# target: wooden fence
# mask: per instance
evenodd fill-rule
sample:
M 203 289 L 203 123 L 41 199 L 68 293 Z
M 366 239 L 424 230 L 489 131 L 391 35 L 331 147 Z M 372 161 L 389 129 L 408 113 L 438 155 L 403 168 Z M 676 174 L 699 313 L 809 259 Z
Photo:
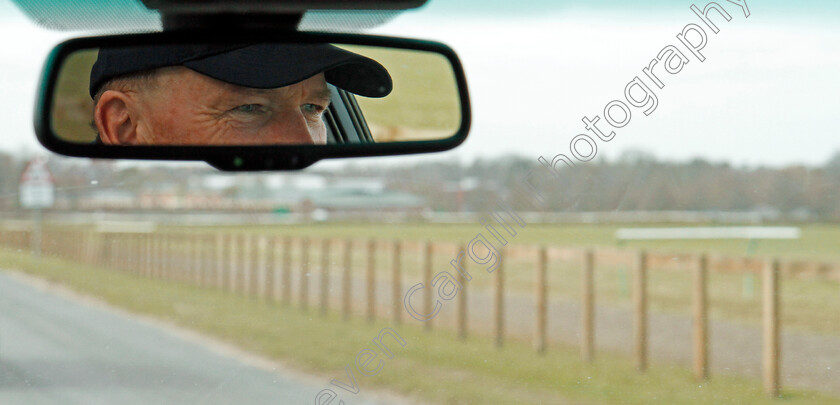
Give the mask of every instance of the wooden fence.
M 289 305 L 297 298 L 297 306 L 305 310 L 316 302 L 321 316 L 337 310 L 346 321 L 356 311 L 370 321 L 384 316 L 378 312 L 385 306 L 393 323 L 404 323 L 403 294 L 408 275 L 430 287 L 436 269 L 436 261 L 454 259 L 454 253 L 467 248 L 453 243 L 365 239 L 320 239 L 244 233 L 106 233 L 68 229 L 47 231 L 43 236 L 42 254 L 133 273 L 139 276 L 224 290 Z M 541 354 L 547 350 L 549 283 L 547 269 L 550 263 L 566 261 L 580 267 L 580 353 L 585 362 L 595 359 L 596 335 L 595 274 L 600 266 L 631 263 L 629 284 L 633 313 L 633 356 L 637 370 L 644 372 L 648 365 L 648 290 L 650 270 L 673 269 L 676 262 L 691 272 L 693 373 L 698 380 L 709 378 L 708 281 L 709 271 L 754 273 L 761 275 L 763 311 L 763 377 L 766 392 L 774 397 L 779 394 L 780 320 L 779 280 L 784 267 L 790 276 L 835 278 L 838 268 L 830 264 L 792 262 L 783 267 L 781 261 L 691 254 L 663 254 L 629 250 L 537 246 L 533 247 L 508 247 L 501 252 L 498 266 L 488 277 L 488 291 L 493 303 L 490 329 L 496 345 L 502 347 L 506 337 L 505 310 L 510 269 L 506 268 L 512 258 L 530 256 L 533 267 L 534 309 L 533 348 Z M 462 287 L 455 311 L 456 331 L 459 339 L 467 339 L 469 331 L 468 291 L 473 288 L 460 272 L 455 272 Z M 0 245 L 22 250 L 30 249 L 29 232 L 24 230 L 0 231 Z M 377 303 L 383 283 L 376 281 L 384 266 L 390 282 L 390 303 Z M 433 287 L 422 290 L 423 312 L 432 313 L 434 304 Z M 310 297 L 316 268 L 319 273 L 318 297 Z M 362 280 L 362 296 L 354 296 L 353 280 Z M 415 271 L 407 273 L 408 255 L 414 259 Z M 425 330 L 433 329 L 435 322 L 424 322 Z M 329 285 L 337 277 L 339 286 Z

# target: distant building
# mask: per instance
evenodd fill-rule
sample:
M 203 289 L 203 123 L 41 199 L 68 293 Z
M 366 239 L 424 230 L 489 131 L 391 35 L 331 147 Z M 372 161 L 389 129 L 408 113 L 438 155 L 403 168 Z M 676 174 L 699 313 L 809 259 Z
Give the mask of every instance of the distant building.
M 87 210 L 128 210 L 136 208 L 137 196 L 132 192 L 126 190 L 116 189 L 91 189 L 85 194 L 79 197 L 77 201 L 77 205 L 78 209 Z
M 177 185 L 173 182 L 153 182 L 144 185 L 143 189 L 139 192 L 139 208 L 144 209 L 175 209 L 180 208 L 180 191 Z
M 402 216 L 421 216 L 428 206 L 424 198 L 411 194 L 387 189 L 383 179 L 353 178 L 345 178 L 330 180 L 318 175 L 281 175 L 267 178 L 264 182 L 251 182 L 246 179 L 236 189 L 234 199 L 242 206 L 252 209 L 269 210 L 280 213 L 306 214 L 315 219 L 368 217 L 385 214 L 398 214 Z
M 363 216 L 367 214 L 378 215 L 400 213 L 419 217 L 427 209 L 428 205 L 425 198 L 404 192 L 381 189 L 380 190 L 344 188 L 328 189 L 310 195 L 299 207 L 300 211 L 309 212 L 317 210 L 322 210 L 332 215 L 339 214 L 346 216 Z

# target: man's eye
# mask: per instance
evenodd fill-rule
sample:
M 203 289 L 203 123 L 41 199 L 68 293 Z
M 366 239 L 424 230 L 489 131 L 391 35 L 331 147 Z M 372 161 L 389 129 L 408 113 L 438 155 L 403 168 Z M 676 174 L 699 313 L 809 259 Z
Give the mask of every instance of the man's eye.
M 235 112 L 248 113 L 258 113 L 263 111 L 264 107 L 259 104 L 243 104 L 231 110 Z
M 312 115 L 318 115 L 322 113 L 325 109 L 325 107 L 319 106 L 321 105 L 306 103 L 308 104 L 305 104 L 301 105 L 301 109 L 304 113 Z

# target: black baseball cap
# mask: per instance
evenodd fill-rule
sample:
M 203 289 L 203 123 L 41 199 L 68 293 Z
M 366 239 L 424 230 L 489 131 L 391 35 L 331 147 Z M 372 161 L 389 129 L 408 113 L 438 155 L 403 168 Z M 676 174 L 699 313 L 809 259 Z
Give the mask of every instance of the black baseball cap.
M 118 77 L 164 67 L 181 65 L 218 80 L 239 86 L 264 89 L 283 87 L 296 83 L 323 72 L 327 82 L 337 87 L 358 95 L 377 98 L 387 96 L 393 88 L 392 80 L 387 70 L 374 60 L 329 44 L 299 44 L 266 43 L 262 44 L 214 45 L 194 45 L 172 44 L 100 49 L 97 60 L 92 67 L 89 90 L 91 97 L 108 81 Z

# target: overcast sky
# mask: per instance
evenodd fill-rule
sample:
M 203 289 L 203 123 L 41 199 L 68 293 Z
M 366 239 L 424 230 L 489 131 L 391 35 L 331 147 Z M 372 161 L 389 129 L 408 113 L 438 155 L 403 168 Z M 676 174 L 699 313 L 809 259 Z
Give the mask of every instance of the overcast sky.
M 547 7 L 545 12 L 506 12 L 505 2 L 483 8 L 477 2 L 474 13 L 462 3 L 433 2 L 427 9 L 401 16 L 373 32 L 440 40 L 452 46 L 463 59 L 472 98 L 474 119 L 471 133 L 465 145 L 443 155 L 464 160 L 514 153 L 532 157 L 568 153 L 570 139 L 586 131 L 580 118 L 602 116 L 604 107 L 611 100 L 623 98 L 624 87 L 667 45 L 680 45 L 675 35 L 688 23 L 701 23 L 689 8 L 691 1 L 647 1 L 632 8 L 610 8 L 610 13 L 594 7 L 584 9 L 565 6 Z M 798 2 L 797 8 L 783 2 L 751 1 L 749 19 L 734 3 L 719 1 L 734 17 L 728 22 L 717 18 L 720 34 L 709 33 L 709 41 L 702 53 L 708 58 L 702 63 L 692 56 L 680 74 L 663 76 L 664 89 L 652 88 L 658 99 L 658 108 L 647 117 L 634 107 L 631 121 L 609 143 L 599 142 L 598 155 L 613 157 L 628 149 L 643 150 L 662 158 L 681 160 L 697 157 L 750 165 L 821 164 L 840 148 L 838 132 L 840 101 L 840 30 L 834 23 L 838 7 L 824 2 Z M 0 61 L 0 120 L 3 124 L 3 151 L 43 151 L 35 140 L 32 125 L 34 95 L 43 62 L 51 46 L 72 34 L 46 31 L 29 22 L 6 0 L 0 0 L 0 32 L 4 54 Z

